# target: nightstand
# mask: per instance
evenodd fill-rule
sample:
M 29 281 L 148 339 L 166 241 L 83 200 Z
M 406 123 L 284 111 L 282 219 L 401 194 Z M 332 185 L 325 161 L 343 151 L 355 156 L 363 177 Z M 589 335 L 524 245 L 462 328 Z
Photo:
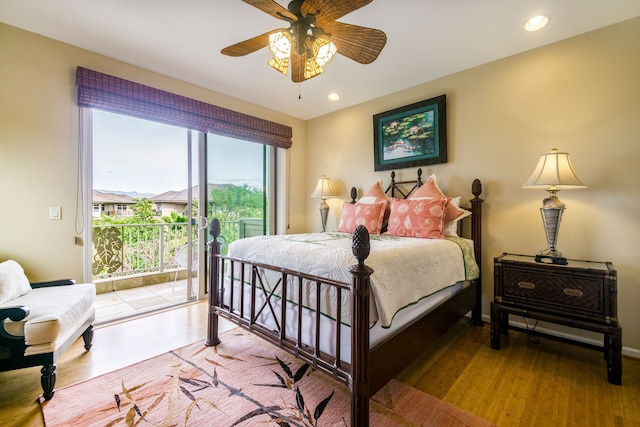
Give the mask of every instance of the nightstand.
M 622 344 L 621 339 L 622 332 L 617 317 L 617 278 L 616 271 L 610 262 L 600 262 L 569 260 L 568 265 L 559 265 L 536 262 L 534 256 L 509 254 L 505 253 L 494 259 L 494 300 L 491 304 L 491 348 L 500 350 L 501 333 L 507 333 L 509 326 L 509 314 L 551 322 L 604 334 L 604 343 L 600 349 L 604 351 L 609 383 L 621 385 L 622 364 L 621 353 Z

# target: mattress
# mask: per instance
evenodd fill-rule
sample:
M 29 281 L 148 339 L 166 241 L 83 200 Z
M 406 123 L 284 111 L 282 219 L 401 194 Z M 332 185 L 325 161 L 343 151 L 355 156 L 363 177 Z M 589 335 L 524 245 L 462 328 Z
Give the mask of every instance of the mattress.
M 473 257 L 473 242 L 459 237 L 451 237 L 444 239 L 427 239 L 372 235 L 370 256 L 364 262 L 374 270 L 371 279 L 371 289 L 373 297 L 370 324 L 380 323 L 386 328 L 391 326 L 394 316 L 403 308 L 411 305 L 455 283 L 476 278 L 480 272 Z M 352 283 L 352 276 L 348 269 L 356 263 L 351 247 L 352 234 L 331 232 L 268 236 L 258 236 L 238 240 L 230 244 L 228 255 L 234 257 L 289 269 L 345 283 Z M 324 308 L 325 314 L 332 315 L 336 312 L 335 300 L 329 300 Z M 343 302 L 345 311 L 349 309 L 349 302 Z

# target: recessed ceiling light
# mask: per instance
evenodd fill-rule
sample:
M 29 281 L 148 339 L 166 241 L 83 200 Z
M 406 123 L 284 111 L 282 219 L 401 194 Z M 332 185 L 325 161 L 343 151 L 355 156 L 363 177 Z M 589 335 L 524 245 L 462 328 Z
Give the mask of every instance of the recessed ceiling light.
M 328 95 L 328 99 L 332 101 L 336 101 L 340 99 L 340 97 L 337 93 L 333 92 Z
M 545 27 L 549 23 L 550 17 L 544 14 L 540 14 L 531 18 L 525 23 L 524 28 L 525 30 L 530 32 L 537 31 Z

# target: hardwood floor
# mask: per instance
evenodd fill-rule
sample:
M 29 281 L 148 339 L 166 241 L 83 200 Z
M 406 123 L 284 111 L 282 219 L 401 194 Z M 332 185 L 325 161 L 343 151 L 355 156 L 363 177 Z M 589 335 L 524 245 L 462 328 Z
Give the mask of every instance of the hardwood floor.
M 536 344 L 530 342 L 525 334 L 512 331 L 499 351 L 491 350 L 489 344 L 489 327 L 474 328 L 461 321 L 432 347 L 428 349 L 399 375 L 398 379 L 438 398 L 502 426 L 640 426 L 640 360 L 623 358 L 623 386 L 610 385 L 606 380 L 605 363 L 600 352 L 543 338 Z M 96 329 L 92 351 L 85 352 L 79 339 L 58 361 L 57 389 L 137 362 L 205 338 L 206 331 L 206 304 L 199 303 L 135 320 Z M 41 392 L 39 367 L 0 373 L 0 426 L 44 426 L 36 399 Z
M 640 360 L 623 357 L 622 387 L 607 383 L 605 360 L 602 352 L 542 337 L 530 340 L 526 333 L 510 331 L 507 339 L 503 337 L 502 350 L 491 350 L 488 324 L 481 328 L 470 327 L 462 320 L 403 371 L 396 378 L 431 395 L 501 426 L 604 426 L 640 426 Z

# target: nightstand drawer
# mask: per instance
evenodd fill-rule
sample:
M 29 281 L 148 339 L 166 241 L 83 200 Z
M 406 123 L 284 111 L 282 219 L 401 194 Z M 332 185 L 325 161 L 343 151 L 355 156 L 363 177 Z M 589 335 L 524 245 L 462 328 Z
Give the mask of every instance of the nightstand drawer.
M 604 281 L 596 278 L 569 276 L 558 274 L 547 274 L 519 269 L 512 269 L 506 266 L 503 270 L 504 277 L 502 298 L 503 302 L 525 302 L 531 305 L 539 305 L 546 308 L 579 313 L 583 312 L 598 316 L 602 316 L 604 312 Z
M 537 310 L 579 320 L 584 320 L 607 325 L 617 321 L 616 282 L 616 273 L 611 263 L 572 260 L 566 265 L 554 265 L 536 262 L 533 256 L 509 254 L 506 253 L 494 260 L 494 291 L 495 301 L 500 304 L 507 304 L 527 310 Z

